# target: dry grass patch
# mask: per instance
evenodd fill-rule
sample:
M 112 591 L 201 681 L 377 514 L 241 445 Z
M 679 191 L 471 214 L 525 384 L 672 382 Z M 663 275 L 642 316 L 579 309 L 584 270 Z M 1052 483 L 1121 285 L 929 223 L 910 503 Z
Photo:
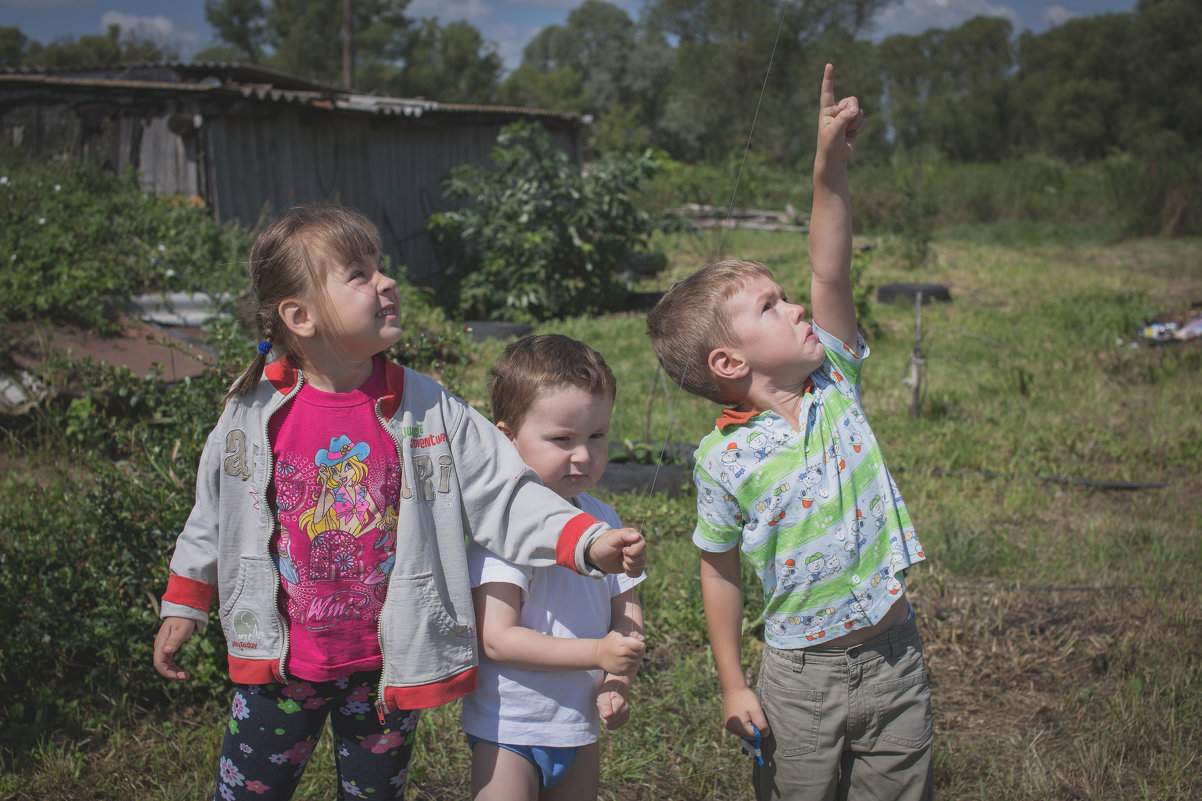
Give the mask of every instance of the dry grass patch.
M 922 594 L 915 602 L 923 628 L 937 731 L 937 783 L 943 796 L 1021 799 L 1196 798 L 1202 735 L 1198 728 L 1202 626 L 1196 614 L 1196 598 L 1188 590 L 1023 590 L 985 584 L 973 589 L 960 585 Z

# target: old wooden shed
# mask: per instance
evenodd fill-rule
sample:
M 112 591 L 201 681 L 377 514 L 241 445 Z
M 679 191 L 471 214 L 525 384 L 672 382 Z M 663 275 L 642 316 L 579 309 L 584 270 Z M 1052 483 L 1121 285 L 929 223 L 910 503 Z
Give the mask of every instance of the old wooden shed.
M 5 137 L 20 150 L 43 158 L 69 151 L 99 158 L 115 169 L 136 168 L 147 189 L 162 194 L 184 195 L 206 206 L 219 221 L 255 226 L 262 218 L 301 202 L 339 202 L 360 209 L 379 225 L 385 250 L 394 265 L 405 265 L 414 283 L 437 286 L 441 272 L 425 226 L 430 213 L 452 207 L 442 198 L 438 183 L 452 166 L 486 160 L 501 127 L 521 119 L 541 122 L 556 145 L 581 162 L 586 117 L 534 109 L 453 104 L 352 93 L 260 67 L 234 63 L 177 63 L 171 62 L 67 69 L 15 68 L 0 69 L 0 117 Z

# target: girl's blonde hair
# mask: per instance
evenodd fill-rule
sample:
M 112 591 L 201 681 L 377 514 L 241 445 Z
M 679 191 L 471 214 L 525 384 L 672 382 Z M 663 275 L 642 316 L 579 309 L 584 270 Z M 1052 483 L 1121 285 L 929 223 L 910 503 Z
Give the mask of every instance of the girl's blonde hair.
M 378 228 L 357 210 L 334 205 L 312 204 L 289 209 L 260 233 L 251 248 L 248 264 L 248 273 L 255 301 L 253 327 L 261 341 L 269 344 L 279 357 L 287 356 L 296 366 L 305 366 L 296 341 L 280 318 L 279 307 L 283 301 L 293 298 L 324 309 L 325 294 L 323 288 L 328 270 L 334 264 L 347 264 L 360 259 L 377 257 L 381 250 Z M 268 360 L 265 346 L 260 348 L 254 359 L 232 384 L 226 394 L 226 401 L 250 395 L 261 379 Z

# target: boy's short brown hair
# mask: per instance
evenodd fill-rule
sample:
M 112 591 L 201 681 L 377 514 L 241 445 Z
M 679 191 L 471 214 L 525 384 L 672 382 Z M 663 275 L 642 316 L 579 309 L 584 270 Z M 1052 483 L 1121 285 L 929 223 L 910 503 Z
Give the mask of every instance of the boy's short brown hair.
M 726 309 L 726 301 L 735 294 L 753 277 L 775 278 L 770 269 L 758 262 L 739 259 L 727 259 L 707 265 L 671 288 L 657 304 L 647 317 L 647 330 L 659 363 L 671 378 L 688 392 L 721 403 L 729 400 L 715 381 L 709 366 L 709 355 L 716 348 L 739 344 Z
M 530 408 L 541 395 L 564 385 L 574 386 L 592 395 L 603 395 L 613 402 L 616 397 L 616 379 L 601 355 L 583 342 L 558 334 L 525 337 L 510 344 L 489 371 L 488 382 L 491 409 L 494 423 L 504 422 L 513 432 L 518 430 Z

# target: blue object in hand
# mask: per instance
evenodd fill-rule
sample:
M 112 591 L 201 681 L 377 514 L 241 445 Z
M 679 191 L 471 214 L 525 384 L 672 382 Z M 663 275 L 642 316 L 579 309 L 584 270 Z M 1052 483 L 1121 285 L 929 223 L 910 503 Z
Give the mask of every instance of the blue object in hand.
M 747 737 L 741 738 L 742 746 L 742 752 L 753 757 L 760 767 L 764 764 L 761 751 L 762 745 L 762 739 L 760 731 L 754 723 L 751 723 L 754 733 L 754 740 Z

